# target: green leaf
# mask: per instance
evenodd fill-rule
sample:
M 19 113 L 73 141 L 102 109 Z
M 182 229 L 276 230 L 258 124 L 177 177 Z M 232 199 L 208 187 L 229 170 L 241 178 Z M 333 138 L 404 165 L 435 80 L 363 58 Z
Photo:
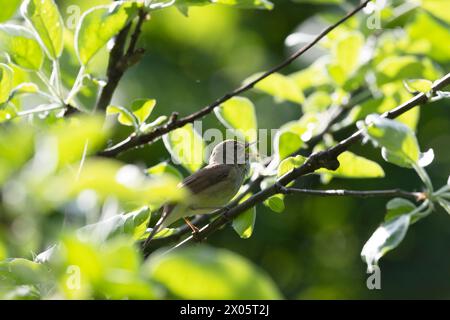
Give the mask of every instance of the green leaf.
M 305 163 L 306 159 L 305 157 L 298 155 L 296 156 L 287 158 L 281 162 L 278 168 L 278 171 L 277 176 L 280 177 L 284 175 L 294 169 L 299 167 Z
M 3 1 L 2 4 L 2 9 L 0 12 L 0 22 L 6 21 L 12 18 L 15 13 L 19 7 L 21 0 L 9 0 L 7 1 Z
M 57 204 L 76 197 L 82 192 L 87 190 L 91 192 L 95 192 L 97 199 L 103 200 L 109 197 L 115 197 L 128 210 L 132 210 L 143 206 L 158 207 L 167 202 L 176 202 L 184 200 L 187 195 L 187 191 L 177 187 L 178 181 L 170 176 L 146 177 L 139 168 L 133 165 L 124 165 L 118 161 L 107 159 L 87 159 L 79 171 L 69 170 L 48 183 L 45 189 L 45 195 L 51 196 L 50 200 Z
M 2 279 L 2 285 L 15 285 L 40 284 L 46 280 L 46 268 L 42 265 L 26 259 L 20 258 L 15 258 L 11 259 L 8 259 L 4 261 L 0 261 L 0 279 Z
M 108 239 L 125 234 L 131 235 L 135 240 L 139 239 L 146 229 L 146 223 L 150 216 L 150 211 L 148 207 L 142 207 L 142 208 L 132 212 L 116 215 L 98 222 L 98 223 L 87 225 L 77 231 L 77 235 L 83 240 L 100 241 L 105 241 Z
M 229 5 L 234 6 L 238 8 L 249 9 L 264 9 L 269 10 L 273 9 L 273 3 L 267 0 L 216 0 L 211 2 L 225 5 Z
M 326 62 L 324 58 L 319 58 L 313 63 L 308 67 L 302 70 L 293 73 L 288 76 L 296 85 L 299 90 L 303 92 L 306 90 L 314 87 L 315 88 L 322 86 L 330 82 L 330 78 L 328 72 L 326 68 L 325 63 Z
M 191 6 L 202 6 L 212 4 L 218 4 L 225 5 L 234 6 L 238 8 L 249 9 L 262 9 L 271 10 L 274 4 L 267 0 L 177 0 L 175 4 L 180 11 L 186 16 L 188 15 L 188 8 Z
M 107 115 L 113 115 L 118 114 L 118 122 L 126 126 L 134 126 L 137 130 L 138 126 L 138 122 L 137 119 L 132 112 L 125 108 L 126 107 L 119 106 L 115 106 L 111 105 L 107 107 L 106 112 Z
M 171 175 L 181 181 L 183 178 L 182 174 L 173 166 L 166 162 L 162 162 L 158 164 L 147 169 L 145 172 L 151 176 L 154 175 L 159 176 L 165 174 Z
M 414 132 L 407 126 L 397 121 L 384 118 L 378 115 L 370 115 L 366 117 L 365 124 L 361 122 L 358 123 L 363 130 L 364 135 L 382 148 L 382 155 L 385 160 L 400 166 L 409 168 L 418 162 L 420 154 L 419 146 Z
M 9 98 L 13 84 L 13 71 L 8 65 L 1 63 L 0 64 L 0 104 L 1 104 L 9 100 Z
M 158 126 L 167 120 L 167 116 L 163 116 L 159 116 L 159 117 L 153 121 L 149 123 L 145 123 L 141 125 L 140 130 L 141 132 L 146 133 L 151 132 L 153 129 L 154 128 Z
M 155 293 L 150 283 L 141 272 L 141 257 L 138 251 L 133 245 L 132 239 L 125 237 L 117 237 L 108 241 L 101 243 L 83 241 L 74 236 L 65 236 L 52 268 L 58 272 L 58 286 L 63 297 L 70 299 L 84 299 L 96 297 L 107 297 L 111 299 L 155 299 Z M 79 282 L 77 286 L 73 286 L 73 279 L 75 274 L 79 274 Z
M 280 160 L 282 160 L 289 156 L 293 153 L 297 151 L 302 147 L 304 143 L 299 135 L 293 132 L 289 131 L 282 131 L 276 135 L 275 140 L 275 148 Z
M 448 23 L 450 23 L 450 2 L 446 0 L 421 0 L 421 8 L 422 8 L 429 12 L 436 17 Z
M 380 178 L 385 176 L 384 171 L 380 165 L 375 162 L 360 156 L 354 154 L 348 151 L 344 151 L 346 152 L 341 153 L 337 158 L 340 164 L 339 168 L 334 171 L 323 168 L 316 170 L 316 173 L 324 173 L 330 175 L 334 177 L 345 178 Z
M 131 110 L 137 119 L 139 123 L 140 124 L 144 123 L 151 114 L 156 104 L 156 100 L 154 99 L 138 99 L 133 101 L 131 106 Z
M 304 97 L 303 92 L 299 90 L 295 82 L 292 78 L 285 76 L 279 73 L 273 73 L 253 86 L 257 89 L 274 97 L 277 102 L 281 102 L 285 100 L 300 104 L 304 101 Z M 246 83 L 250 82 L 262 74 L 258 73 L 250 77 L 243 82 Z
M 324 91 L 316 91 L 307 97 L 307 98 L 302 106 L 302 109 L 304 113 L 315 113 L 324 111 L 332 104 L 332 100 L 330 95 L 328 92 Z
M 257 208 L 253 207 L 252 208 L 244 212 L 234 219 L 232 224 L 233 228 L 239 236 L 243 239 L 245 239 L 250 238 L 253 232 L 256 218 L 256 209 Z
M 220 122 L 228 128 L 235 130 L 237 134 L 244 138 L 249 142 L 253 142 L 257 140 L 257 121 L 253 103 L 248 98 L 242 97 L 233 97 L 216 108 L 215 109 L 215 113 Z
M 17 116 L 16 108 L 10 104 L 6 104 L 6 106 L 1 109 L 0 110 L 0 123 L 11 121 L 13 119 Z
M 293 0 L 293 2 L 295 2 L 303 4 L 339 4 L 344 2 L 344 0 Z
M 22 16 L 28 21 L 39 37 L 50 59 L 55 60 L 61 55 L 64 46 L 63 37 L 64 24 L 58 8 L 53 0 L 25 0 L 21 7 Z
M 10 58 L 11 62 L 25 69 L 35 71 L 40 70 L 44 60 L 44 55 L 41 47 L 35 38 L 32 32 L 22 26 L 14 25 L 4 24 L 0 26 L 0 50 L 6 52 Z
M 423 76 L 424 70 L 424 66 L 418 58 L 414 56 L 391 56 L 386 58 L 382 61 L 376 66 L 376 73 L 377 81 L 378 85 L 381 85 L 398 80 L 402 80 L 410 78 L 417 78 Z
M 368 272 L 373 272 L 373 267 L 378 264 L 379 259 L 389 251 L 397 247 L 401 242 L 405 236 L 410 223 L 410 217 L 408 214 L 404 214 L 381 224 L 365 244 L 361 252 L 361 256 L 368 266 Z
M 344 85 L 351 75 L 356 71 L 360 64 L 361 59 L 360 59 L 362 50 L 364 45 L 364 38 L 360 32 L 351 32 L 341 36 L 341 37 L 335 40 L 331 49 L 331 62 L 328 66 L 328 71 L 332 79 L 340 86 Z
M 250 238 L 253 232 L 256 218 L 256 207 L 252 207 L 241 214 L 233 220 L 232 225 L 233 228 L 239 236 L 243 239 Z M 241 203 L 249 198 L 252 194 L 248 194 L 239 202 Z
M 284 195 L 282 194 L 277 194 L 275 195 L 270 197 L 262 203 L 273 211 L 277 213 L 279 213 L 283 212 L 285 208 L 284 201 Z
M 193 124 L 189 123 L 184 126 L 173 131 L 163 136 L 164 145 L 171 155 L 173 161 L 182 165 L 191 172 L 195 172 L 202 167 L 204 157 L 205 145 L 202 138 L 194 129 Z
M 385 220 L 386 222 L 404 214 L 408 213 L 416 209 L 416 206 L 410 201 L 406 199 L 402 198 L 394 198 L 389 201 L 386 205 L 386 211 Z
M 242 257 L 230 251 L 222 249 L 217 249 L 203 245 L 168 252 L 164 254 L 156 253 L 150 257 L 144 268 L 152 279 L 162 284 L 174 297 L 182 299 L 280 299 L 281 295 L 274 283 L 266 274 Z
M 99 50 L 107 44 L 107 42 L 123 29 L 128 22 L 135 17 L 139 4 L 135 2 L 116 2 L 110 5 L 94 7 L 83 14 L 78 24 L 75 35 L 75 47 L 80 63 L 86 65 Z
M 103 120 L 101 117 L 85 116 L 81 116 L 77 118 L 73 117 L 70 121 L 56 124 L 48 129 L 48 134 L 53 137 L 56 144 L 58 166 L 62 167 L 68 164 L 81 161 L 83 155 L 88 156 L 99 150 L 105 142 L 109 132 L 103 130 Z
M 31 157 L 33 149 L 34 135 L 33 130 L 28 126 L 23 125 L 19 126 L 1 126 L 0 129 L 0 186 L 18 169 L 22 167 L 27 160 Z
M 313 129 L 314 125 L 310 125 L 310 124 L 315 116 L 311 116 L 313 117 L 309 119 L 306 119 L 310 117 L 305 115 L 298 121 L 292 121 L 284 124 L 277 132 L 274 138 L 274 148 L 280 160 L 282 160 L 293 153 L 297 151 L 304 146 L 304 142 L 303 137 L 309 139 L 312 134 L 313 133 L 308 130 Z
M 432 89 L 433 84 L 431 81 L 424 79 L 409 79 L 404 81 L 404 84 L 407 90 L 411 93 L 416 94 L 417 92 L 422 93 L 427 93 L 431 91 Z

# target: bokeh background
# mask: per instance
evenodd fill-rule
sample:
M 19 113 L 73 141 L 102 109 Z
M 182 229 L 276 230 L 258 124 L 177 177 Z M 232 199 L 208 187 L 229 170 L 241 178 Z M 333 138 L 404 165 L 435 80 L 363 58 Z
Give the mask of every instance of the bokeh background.
M 293 195 L 286 198 L 286 210 L 282 213 L 275 213 L 261 205 L 257 207 L 256 227 L 251 238 L 243 240 L 229 227 L 216 233 L 207 240 L 211 245 L 228 249 L 248 258 L 272 277 L 285 297 L 290 299 L 421 298 L 437 299 L 450 298 L 450 216 L 440 207 L 428 218 L 411 227 L 405 239 L 398 248 L 381 260 L 381 290 L 368 290 L 366 286 L 366 266 L 360 258 L 361 248 L 384 217 L 386 198 L 357 199 L 345 197 L 327 198 Z M 139 45 L 147 50 L 141 62 L 126 73 L 114 98 L 114 103 L 125 104 L 136 98 L 155 98 L 158 102 L 154 113 L 167 115 L 174 111 L 184 115 L 195 111 L 239 85 L 242 80 L 279 62 L 292 52 L 293 48 L 286 46 L 286 38 L 301 24 L 320 12 L 343 14 L 346 6 L 316 5 L 285 0 L 275 1 L 273 11 L 243 10 L 220 6 L 191 8 L 189 17 L 184 17 L 176 8 L 155 12 L 145 25 Z M 426 169 L 437 186 L 445 184 L 450 172 L 450 109 L 448 103 L 440 101 L 422 106 L 418 130 L 418 139 L 423 149 L 434 148 L 436 157 L 434 162 Z M 397 187 L 409 190 L 420 190 L 421 183 L 413 171 L 397 167 L 382 160 L 379 150 L 368 145 L 351 147 L 353 152 L 379 162 L 387 173 L 384 179 L 334 179 L 325 187 L 331 189 L 384 189 Z M 277 128 L 288 120 L 300 118 L 301 110 L 299 106 L 289 102 L 277 103 L 269 96 L 252 92 L 248 94 L 256 106 L 259 128 Z M 122 154 L 120 160 L 150 166 L 170 158 L 161 140 L 152 145 Z M 58 1 L 63 15 L 68 18 L 67 8 L 74 4 L 87 8 L 107 1 Z M 301 180 L 297 185 L 306 188 L 322 188 L 318 177 L 312 176 Z M 296 61 L 282 72 L 289 73 L 302 69 L 310 63 L 310 58 Z M 224 128 L 212 114 L 204 118 L 204 127 Z M 105 67 L 106 53 L 101 53 L 93 64 L 100 74 Z M 64 72 L 75 74 L 76 67 L 66 60 Z M 128 131 L 116 132 L 116 140 L 127 135 Z M 342 138 L 349 134 L 350 130 L 335 138 Z

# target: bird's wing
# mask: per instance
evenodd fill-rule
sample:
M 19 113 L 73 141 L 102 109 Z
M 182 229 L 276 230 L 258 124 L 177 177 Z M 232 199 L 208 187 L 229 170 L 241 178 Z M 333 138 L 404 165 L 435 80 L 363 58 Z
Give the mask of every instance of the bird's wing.
M 219 165 L 207 166 L 184 179 L 181 184 L 181 187 L 187 187 L 194 195 L 199 193 L 222 180 L 226 178 L 229 174 L 232 168 L 232 166 L 220 164 Z

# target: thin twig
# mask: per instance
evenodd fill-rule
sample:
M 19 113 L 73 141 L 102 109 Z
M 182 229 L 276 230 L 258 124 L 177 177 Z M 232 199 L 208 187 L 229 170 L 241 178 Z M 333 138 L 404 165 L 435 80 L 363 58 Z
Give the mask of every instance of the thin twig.
M 421 192 L 412 192 L 406 191 L 399 189 L 375 190 L 347 190 L 343 189 L 333 190 L 318 190 L 310 189 L 290 188 L 280 187 L 280 193 L 287 194 L 291 194 L 295 193 L 318 196 L 341 196 L 364 197 L 362 198 L 371 197 L 401 197 L 408 198 L 419 201 L 424 199 L 424 194 Z
M 316 44 L 333 30 L 365 7 L 371 0 L 365 0 L 359 5 L 334 24 L 326 28 L 315 37 L 315 39 L 297 51 L 288 58 L 249 82 L 226 94 L 209 105 L 206 106 L 200 110 L 185 117 L 158 127 L 146 134 L 142 135 L 133 134 L 124 140 L 113 146 L 105 150 L 98 153 L 98 155 L 108 157 L 113 157 L 125 151 L 145 144 L 149 144 L 155 141 L 165 134 L 169 132 L 201 118 L 210 113 L 218 106 L 230 99 L 251 89 L 259 82 L 289 65 Z

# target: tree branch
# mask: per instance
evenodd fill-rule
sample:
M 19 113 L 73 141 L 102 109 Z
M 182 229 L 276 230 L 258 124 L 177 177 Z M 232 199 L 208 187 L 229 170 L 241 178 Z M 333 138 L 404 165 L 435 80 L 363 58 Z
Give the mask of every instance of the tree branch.
M 146 134 L 140 135 L 133 134 L 121 142 L 103 151 L 98 153 L 98 155 L 108 157 L 113 157 L 125 151 L 145 144 L 149 144 L 155 141 L 165 134 L 169 132 L 201 118 L 210 113 L 218 106 L 230 99 L 254 87 L 259 82 L 274 73 L 286 67 L 307 51 L 333 30 L 365 7 L 371 0 L 365 0 L 359 5 L 334 24 L 327 27 L 315 37 L 315 39 L 297 51 L 288 58 L 251 81 L 226 94 L 209 105 L 206 106 L 200 110 L 185 117 L 158 127 Z
M 136 49 L 136 45 L 141 32 L 142 23 L 147 19 L 147 14 L 143 9 L 139 9 L 138 18 L 134 31 L 131 36 L 129 45 L 127 50 L 125 52 L 126 41 L 132 25 L 130 21 L 117 35 L 115 39 L 114 45 L 110 52 L 107 70 L 107 84 L 102 88 L 95 110 L 105 110 L 110 103 L 120 80 L 127 69 L 136 63 L 142 55 L 144 51 L 143 49 Z
M 280 187 L 280 193 L 285 194 L 291 194 L 296 193 L 309 195 L 322 196 L 341 196 L 364 197 L 362 198 L 371 197 L 400 197 L 409 198 L 414 200 L 419 201 L 424 199 L 424 194 L 421 192 L 410 192 L 399 189 L 375 190 L 346 190 L 342 189 L 334 190 L 322 190 L 306 189 L 292 188 Z
M 353 134 L 336 145 L 328 149 L 313 154 L 299 167 L 292 170 L 280 178 L 272 185 L 260 191 L 249 198 L 245 201 L 224 213 L 218 218 L 205 226 L 194 236 L 190 236 L 176 245 L 173 249 L 185 244 L 191 240 L 201 241 L 231 221 L 242 213 L 272 196 L 283 192 L 287 184 L 307 174 L 313 173 L 316 169 L 324 168 L 335 170 L 339 167 L 338 156 L 345 151 L 352 145 L 361 140 L 363 135 L 360 129 Z M 395 118 L 408 111 L 416 106 L 426 103 L 435 92 L 450 84 L 450 73 L 434 83 L 431 93 L 427 95 L 423 93 L 418 94 L 406 102 L 380 116 L 391 119 Z

